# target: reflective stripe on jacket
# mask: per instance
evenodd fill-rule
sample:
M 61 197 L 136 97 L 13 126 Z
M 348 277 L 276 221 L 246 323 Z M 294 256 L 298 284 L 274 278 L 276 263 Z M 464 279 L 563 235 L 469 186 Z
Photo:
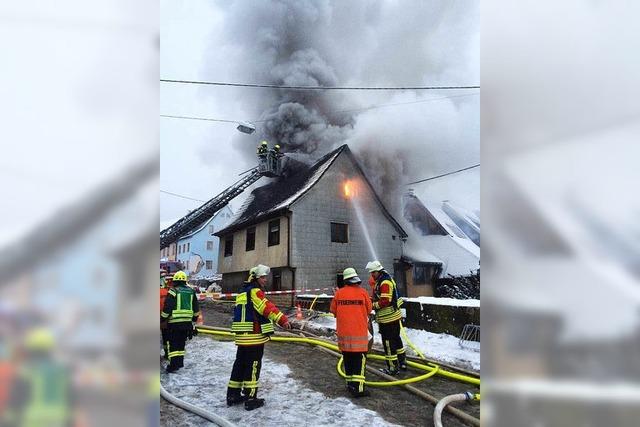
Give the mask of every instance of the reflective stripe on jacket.
M 263 344 L 269 340 L 269 336 L 275 332 L 273 322 L 283 325 L 288 322 L 287 317 L 277 309 L 277 307 L 267 299 L 262 291 L 255 282 L 245 282 L 240 293 L 236 296 L 232 329 L 235 334 L 235 343 L 238 345 L 256 345 Z
M 168 323 L 171 324 L 185 323 L 195 321 L 200 314 L 197 298 L 194 291 L 188 287 L 183 285 L 179 285 L 168 291 L 164 306 L 160 316 L 164 319 L 168 319 Z
M 367 291 L 356 285 L 347 285 L 337 290 L 331 304 L 330 310 L 336 317 L 338 344 L 341 351 L 346 352 L 368 352 L 369 333 L 368 328 L 368 316 L 372 309 L 372 303 Z
M 386 271 L 382 270 L 374 289 L 374 300 L 373 307 L 376 312 L 376 321 L 379 323 L 389 323 L 401 319 L 402 315 L 399 309 L 397 289 L 395 281 L 393 279 Z

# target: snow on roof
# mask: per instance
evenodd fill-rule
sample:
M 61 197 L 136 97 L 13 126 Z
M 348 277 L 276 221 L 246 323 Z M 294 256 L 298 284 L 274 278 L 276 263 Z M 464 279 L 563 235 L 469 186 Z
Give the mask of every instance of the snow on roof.
M 466 307 L 480 307 L 480 300 L 476 299 L 458 300 L 460 299 L 447 298 L 429 297 L 421 296 L 423 297 L 406 298 L 402 298 L 406 301 L 415 302 L 419 302 L 420 304 L 441 305 L 451 306 Z
M 442 211 L 446 213 L 454 222 L 463 233 L 478 246 L 480 245 L 480 222 L 478 217 L 474 214 L 458 206 L 454 205 L 448 201 L 444 201 L 442 204 Z
M 181 240 L 192 236 L 196 234 L 202 230 L 215 218 L 220 214 L 223 210 L 228 209 L 231 213 L 233 215 L 231 208 L 227 205 L 220 209 L 212 216 L 207 220 L 199 227 L 188 233 L 184 235 L 180 236 L 178 240 Z

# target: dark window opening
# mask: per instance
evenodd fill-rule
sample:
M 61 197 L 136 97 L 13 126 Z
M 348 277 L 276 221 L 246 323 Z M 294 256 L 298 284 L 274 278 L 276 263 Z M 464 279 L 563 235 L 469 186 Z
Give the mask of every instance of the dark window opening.
M 272 246 L 279 245 L 280 239 L 280 220 L 269 221 L 268 228 L 268 246 Z
M 251 227 L 247 229 L 246 234 L 246 251 L 251 251 L 255 249 L 255 237 L 256 231 L 255 227 Z
M 213 267 L 212 261 L 211 260 L 207 260 L 206 263 L 206 268 L 207 270 L 211 270 Z
M 336 274 L 336 285 L 338 288 L 342 288 L 344 286 L 343 277 L 343 273 L 341 272 Z
M 331 222 L 331 242 L 344 243 L 348 243 L 348 224 L 335 223 Z
M 224 255 L 225 257 L 229 256 L 232 256 L 233 252 L 233 235 L 229 236 L 228 235 L 225 239 Z
M 272 270 L 272 290 L 277 291 L 281 290 L 282 284 L 281 275 L 281 271 L 279 270 Z

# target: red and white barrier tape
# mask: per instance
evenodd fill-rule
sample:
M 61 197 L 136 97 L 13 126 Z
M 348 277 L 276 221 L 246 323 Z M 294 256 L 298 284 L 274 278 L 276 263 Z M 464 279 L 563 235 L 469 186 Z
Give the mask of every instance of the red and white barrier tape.
M 274 295 L 287 294 L 298 293 L 315 292 L 320 291 L 333 290 L 333 287 L 328 287 L 326 288 L 305 289 L 299 290 L 289 290 L 273 291 L 269 291 L 263 292 L 267 295 Z M 239 295 L 239 293 L 207 293 L 206 296 L 212 299 L 216 299 L 229 298 Z

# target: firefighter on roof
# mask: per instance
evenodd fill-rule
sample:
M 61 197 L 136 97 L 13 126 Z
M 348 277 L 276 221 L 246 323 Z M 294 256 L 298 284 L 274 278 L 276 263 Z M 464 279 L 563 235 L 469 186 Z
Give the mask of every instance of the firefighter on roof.
M 338 345 L 343 355 L 347 387 L 348 392 L 354 397 L 368 396 L 369 392 L 365 390 L 365 378 L 366 356 L 369 346 L 368 316 L 372 309 L 372 303 L 367 291 L 360 287 L 361 280 L 357 275 L 356 269 L 348 268 L 343 271 L 343 280 L 344 286 L 336 291 L 331 303 L 330 311 L 336 316 Z
M 273 321 L 285 328 L 290 329 L 291 327 L 286 316 L 278 310 L 276 306 L 265 298 L 264 290 L 270 270 L 268 266 L 258 265 L 250 270 L 249 276 L 236 298 L 232 328 L 235 335 L 235 342 L 237 346 L 236 358 L 232 370 L 227 392 L 227 405 L 231 406 L 244 402 L 245 410 L 252 410 L 263 406 L 266 401 L 257 397 L 259 379 L 264 348 L 264 344 L 269 340 L 269 336 L 274 333 Z
M 187 275 L 182 271 L 177 271 L 173 277 L 173 288 L 168 292 L 163 309 L 161 313 L 161 324 L 167 326 L 168 349 L 169 365 L 167 369 L 168 374 L 183 367 L 185 352 L 185 346 L 186 340 L 197 333 L 192 323 L 197 320 L 200 314 L 198 302 L 194 290 L 187 286 Z
M 379 324 L 379 328 L 384 348 L 387 367 L 383 372 L 392 375 L 397 375 L 400 369 L 407 370 L 405 351 L 400 337 L 401 319 L 400 302 L 398 297 L 397 288 L 395 281 L 383 267 L 378 260 L 367 263 L 366 267 L 375 281 L 375 285 L 373 293 L 373 306 L 377 323 Z

